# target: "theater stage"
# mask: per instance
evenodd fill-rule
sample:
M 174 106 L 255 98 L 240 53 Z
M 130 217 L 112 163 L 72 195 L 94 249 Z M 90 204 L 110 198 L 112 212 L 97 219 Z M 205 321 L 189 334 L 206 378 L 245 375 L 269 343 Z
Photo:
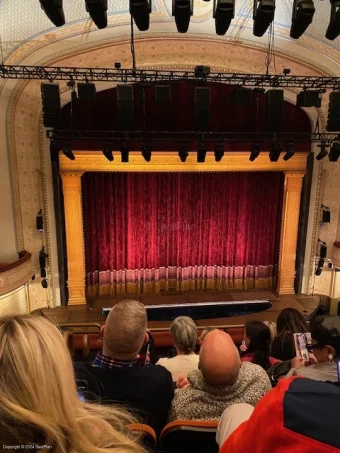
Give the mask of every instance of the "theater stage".
M 275 322 L 280 312 L 285 308 L 291 307 L 297 309 L 308 319 L 315 314 L 318 309 L 320 301 L 320 296 L 292 295 L 277 296 L 274 292 L 267 290 L 235 291 L 230 292 L 212 291 L 200 290 L 202 291 L 188 291 L 184 292 L 170 291 L 162 291 L 158 294 L 142 294 L 136 295 L 132 294 L 123 296 L 109 296 L 93 298 L 89 299 L 87 305 L 62 307 L 41 310 L 43 314 L 49 317 L 59 324 L 80 323 L 104 324 L 105 319 L 102 313 L 102 307 L 111 307 L 121 300 L 128 298 L 141 301 L 144 305 L 183 304 L 190 303 L 253 300 L 270 300 L 273 306 L 264 311 L 247 315 L 215 319 L 202 319 L 195 321 L 199 327 L 212 326 L 221 327 L 225 328 L 244 325 L 247 321 L 252 320 L 271 321 Z M 171 321 L 149 321 L 148 328 L 153 331 L 166 330 L 169 326 Z

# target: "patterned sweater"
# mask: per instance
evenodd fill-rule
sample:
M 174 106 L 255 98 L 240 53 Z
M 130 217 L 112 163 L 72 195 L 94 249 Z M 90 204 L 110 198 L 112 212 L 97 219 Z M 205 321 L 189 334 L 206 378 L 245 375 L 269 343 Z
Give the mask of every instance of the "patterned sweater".
M 226 408 L 233 404 L 240 403 L 246 403 L 255 406 L 260 399 L 272 388 L 268 377 L 266 373 L 260 366 L 247 362 L 243 362 L 241 366 L 239 375 L 236 383 L 230 386 L 220 387 L 213 387 L 205 382 L 200 370 L 196 370 L 189 373 L 188 379 L 192 386 L 176 391 L 172 404 L 169 417 L 169 421 L 178 420 L 218 420 Z

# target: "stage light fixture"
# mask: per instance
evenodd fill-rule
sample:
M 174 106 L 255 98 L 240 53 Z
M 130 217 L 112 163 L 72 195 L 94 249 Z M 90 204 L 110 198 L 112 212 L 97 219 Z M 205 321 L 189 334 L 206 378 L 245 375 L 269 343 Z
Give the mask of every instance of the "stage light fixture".
M 45 289 L 49 288 L 48 287 L 48 283 L 46 279 L 43 279 L 41 282 L 42 287 Z
M 328 40 L 333 40 L 337 38 L 339 36 L 340 32 L 340 1 L 338 0 L 331 0 L 331 6 L 330 21 L 325 35 Z
M 326 243 L 320 241 L 318 242 L 321 242 L 320 247 L 320 253 L 319 251 L 320 258 L 326 258 L 327 252 L 327 247 Z
M 215 0 L 214 3 L 213 17 L 215 20 L 215 29 L 217 35 L 225 35 L 235 14 L 235 0 Z
M 294 145 L 293 142 L 286 142 L 285 145 L 286 149 L 286 153 L 283 158 L 286 161 L 288 161 L 295 153 Z
M 312 22 L 315 11 L 315 8 L 313 0 L 294 0 L 293 4 L 292 19 L 292 23 L 290 31 L 290 37 L 294 39 L 299 39 L 301 36 Z
M 251 153 L 249 159 L 249 160 L 253 162 L 259 155 L 260 153 L 260 147 L 258 142 L 252 142 L 251 145 Z
M 175 21 L 178 32 L 182 33 L 186 33 L 188 31 L 190 20 L 190 18 L 193 14 L 193 0 L 172 0 L 172 15 L 175 19 Z
M 63 151 L 64 155 L 69 159 L 71 160 L 75 160 L 75 157 L 72 150 L 72 144 L 71 142 L 67 142 Z
M 146 162 L 150 162 L 151 160 L 151 153 L 152 155 L 151 145 L 149 144 L 143 144 L 142 147 L 142 155 Z
M 180 145 L 178 154 L 181 161 L 182 162 L 186 162 L 188 155 L 188 146 L 185 144 L 184 143 L 180 144 Z
M 46 268 L 46 259 L 48 258 L 48 254 L 45 253 L 45 250 L 43 246 L 39 253 L 39 263 L 40 269 Z
M 272 162 L 277 162 L 279 159 L 282 149 L 278 140 L 274 139 L 276 140 L 273 140 L 271 150 L 269 154 L 270 160 Z
M 264 35 L 271 23 L 274 19 L 275 7 L 275 0 L 254 0 L 253 11 L 253 34 L 258 37 L 260 37 Z
M 43 216 L 42 209 L 40 209 L 36 217 L 36 229 L 41 232 L 44 232 L 44 221 Z
M 46 270 L 45 268 L 41 268 L 40 270 L 40 274 L 41 278 L 46 278 L 47 272 L 46 274 Z
M 197 162 L 200 163 L 204 163 L 206 158 L 207 148 L 204 142 L 199 142 L 197 154 Z
M 322 272 L 322 268 L 321 267 L 317 267 L 315 271 L 315 274 L 316 276 L 320 276 Z
M 65 23 L 65 17 L 63 7 L 63 0 L 40 0 L 40 3 L 41 7 L 47 16 L 54 25 L 58 27 L 63 26 Z
M 86 10 L 95 24 L 99 29 L 102 29 L 107 27 L 107 18 L 108 0 L 85 0 L 86 8 Z
M 337 162 L 340 156 L 340 143 L 338 142 L 333 142 L 330 149 L 329 155 L 328 155 L 330 163 L 331 162 Z
M 114 159 L 112 145 L 110 142 L 106 142 L 103 147 L 103 154 L 108 161 L 112 162 Z
M 320 151 L 316 157 L 316 160 L 320 160 L 327 156 L 328 152 L 327 153 L 326 146 L 327 146 L 325 142 L 321 142 L 321 144 L 317 146 L 320 147 Z
M 214 147 L 214 152 L 215 160 L 216 162 L 220 162 L 224 156 L 224 144 L 222 143 L 216 143 Z
M 323 268 L 325 261 L 323 258 L 320 258 L 318 262 L 318 266 L 319 268 Z
M 210 68 L 209 66 L 199 65 L 197 66 L 195 66 L 194 70 L 195 78 L 202 79 L 206 78 L 210 73 Z
M 130 0 L 130 13 L 133 18 L 135 23 L 137 27 L 140 31 L 146 31 L 149 29 L 150 19 L 150 15 L 152 7 L 151 4 L 151 0 Z
M 123 142 L 120 149 L 121 153 L 121 162 L 124 163 L 128 163 L 129 161 L 129 147 L 128 142 Z

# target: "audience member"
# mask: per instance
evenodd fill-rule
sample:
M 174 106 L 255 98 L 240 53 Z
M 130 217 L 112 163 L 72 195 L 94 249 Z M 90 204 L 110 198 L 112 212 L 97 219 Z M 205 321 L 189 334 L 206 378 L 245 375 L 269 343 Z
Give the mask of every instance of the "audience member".
M 293 359 L 296 355 L 293 334 L 296 333 L 305 333 L 310 331 L 307 323 L 302 314 L 297 310 L 293 308 L 285 308 L 279 315 L 277 319 L 277 336 L 274 340 L 271 349 L 271 355 L 277 359 L 284 361 Z
M 243 419 L 247 420 L 242 423 L 242 418 L 238 413 L 238 422 L 231 423 L 229 432 L 222 424 L 223 435 L 227 437 L 219 453 L 330 453 L 340 452 L 340 437 L 338 433 L 338 416 L 340 404 L 340 388 L 334 385 L 301 378 L 281 379 L 277 387 L 266 394 L 256 406 L 248 420 L 249 412 L 244 414 Z M 217 440 L 222 441 L 222 434 L 217 432 Z M 239 421 L 241 424 L 236 430 L 232 432 Z
M 166 423 L 167 416 L 174 393 L 171 375 L 165 368 L 155 365 L 139 366 L 137 359 L 140 349 L 147 340 L 147 318 L 145 306 L 135 300 L 124 300 L 115 305 L 108 315 L 105 325 L 102 329 L 103 341 L 103 350 L 98 352 L 97 356 L 92 364 L 75 364 L 76 371 L 78 379 L 87 381 L 88 387 L 87 399 L 94 399 L 99 398 L 103 404 L 111 404 L 117 402 L 128 404 L 142 419 L 159 433 Z
M 271 321 L 264 321 L 264 324 L 267 325 L 270 330 L 271 334 L 270 347 L 271 347 L 273 342 L 277 335 L 277 332 L 276 323 L 275 323 Z
M 270 356 L 270 347 L 271 333 L 269 327 L 260 321 L 250 321 L 245 324 L 244 331 L 244 343 L 246 350 L 241 353 L 241 362 L 247 361 L 259 365 L 266 371 L 271 366 L 281 361 Z
M 4 448 L 21 448 L 59 453 L 102 453 L 106 452 L 127 453 L 143 453 L 142 449 L 127 436 L 127 425 L 132 422 L 130 416 L 116 408 L 112 408 L 91 404 L 82 403 L 78 397 L 71 358 L 63 338 L 57 327 L 44 317 L 26 315 L 0 318 L 0 444 Z
M 190 372 L 186 380 L 181 379 L 180 384 L 181 388 L 176 391 L 170 414 L 170 420 L 182 419 L 195 420 L 214 420 L 219 419 L 225 408 L 232 404 L 239 403 L 248 403 L 254 406 L 271 387 L 267 374 L 261 367 L 248 362 L 240 363 L 240 358 L 237 349 L 229 335 L 219 329 L 206 334 L 200 354 L 199 370 Z
M 172 358 L 161 358 L 157 363 L 157 365 L 161 365 L 171 372 L 173 381 L 176 382 L 181 375 L 186 374 L 193 370 L 198 369 L 198 356 L 195 352 L 197 340 L 197 326 L 191 318 L 184 316 L 180 316 L 174 320 L 170 327 L 170 331 L 173 338 L 176 351 L 176 356 Z
M 210 332 L 212 332 L 212 331 L 217 329 L 213 327 L 212 327 L 208 327 L 204 328 L 201 334 L 198 338 L 198 342 L 200 347 L 202 346 L 205 336 Z
M 302 375 L 305 377 L 316 380 L 338 382 L 338 377 L 337 364 L 336 362 L 340 360 L 340 317 L 336 316 L 332 317 L 319 316 L 311 323 L 312 348 L 311 350 L 317 362 L 318 363 L 308 366 L 291 369 L 287 376 L 296 375 Z

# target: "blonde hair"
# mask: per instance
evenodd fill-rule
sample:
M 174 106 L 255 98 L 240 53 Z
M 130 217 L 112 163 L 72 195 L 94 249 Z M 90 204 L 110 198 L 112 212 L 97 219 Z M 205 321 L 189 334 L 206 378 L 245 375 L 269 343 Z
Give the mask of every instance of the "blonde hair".
M 173 322 L 170 327 L 170 331 L 173 338 L 175 344 L 179 350 L 185 354 L 189 354 L 195 351 L 197 340 L 197 329 L 196 325 L 193 320 L 189 317 L 181 316 L 176 318 Z
M 276 323 L 275 323 L 271 321 L 264 321 L 263 323 L 269 328 L 271 336 L 270 345 L 271 346 L 273 342 L 277 335 L 277 332 Z
M 46 452 L 50 447 L 54 453 L 105 453 L 109 452 L 122 453 L 140 453 L 144 450 L 129 436 L 127 425 L 132 422 L 130 416 L 116 408 L 83 403 L 78 399 L 73 367 L 70 355 L 62 336 L 57 327 L 45 318 L 29 315 L 0 318 L 0 445 L 32 444 L 46 447 Z
M 137 301 L 128 299 L 121 301 L 112 308 L 105 323 L 104 334 L 104 344 L 103 353 L 113 358 L 134 359 L 142 347 L 145 338 L 147 327 L 147 313 L 144 305 Z

